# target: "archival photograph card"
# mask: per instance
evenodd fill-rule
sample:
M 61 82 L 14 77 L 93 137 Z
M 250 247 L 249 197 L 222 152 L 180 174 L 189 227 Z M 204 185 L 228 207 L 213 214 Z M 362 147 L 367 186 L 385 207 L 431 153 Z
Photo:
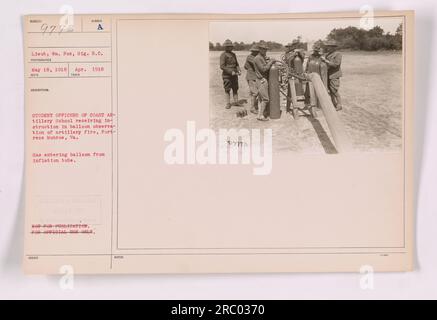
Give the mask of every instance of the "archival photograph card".
M 414 270 L 413 203 L 414 26 L 414 11 L 384 11 L 368 16 L 358 12 L 242 15 L 214 14 L 29 15 L 23 17 L 24 41 L 26 140 L 25 178 L 25 201 L 26 207 L 24 271 L 29 274 L 56 274 L 67 268 L 78 274 L 123 273 L 227 273 L 409 271 Z

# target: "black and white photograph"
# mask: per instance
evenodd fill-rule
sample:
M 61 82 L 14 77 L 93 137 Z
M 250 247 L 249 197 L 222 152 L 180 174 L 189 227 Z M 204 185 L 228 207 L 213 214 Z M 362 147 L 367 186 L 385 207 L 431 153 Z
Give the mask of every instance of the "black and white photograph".
M 357 18 L 319 19 L 294 19 L 274 21 L 219 21 L 210 23 L 209 36 L 210 66 L 210 127 L 215 130 L 230 128 L 270 128 L 273 133 L 273 152 L 314 153 L 334 154 L 345 151 L 362 152 L 387 152 L 400 151 L 402 147 L 403 120 L 403 17 L 375 17 L 365 20 Z
M 429 300 L 437 298 L 436 204 L 434 200 L 437 178 L 437 123 L 435 79 L 437 72 L 437 7 L 434 0 L 304 1 L 183 0 L 133 1 L 61 0 L 31 0 L 2 2 L 0 12 L 3 38 L 0 120 L 0 300 L 152 300 L 143 313 L 156 319 L 191 318 L 207 319 L 245 315 L 249 318 L 278 318 L 295 312 L 287 301 L 312 300 Z

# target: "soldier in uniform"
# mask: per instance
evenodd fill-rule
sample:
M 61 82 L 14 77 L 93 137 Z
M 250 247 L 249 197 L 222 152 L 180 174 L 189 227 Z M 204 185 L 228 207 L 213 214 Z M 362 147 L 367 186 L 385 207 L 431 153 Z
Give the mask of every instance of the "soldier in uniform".
M 300 76 L 304 74 L 303 64 L 305 57 L 303 51 L 299 48 L 300 42 L 299 40 L 295 40 L 290 44 L 291 48 L 291 51 L 286 62 L 290 71 L 290 79 L 293 74 Z M 296 95 L 303 95 L 302 81 L 298 79 L 295 79 Z
M 337 51 L 338 45 L 336 41 L 330 40 L 325 43 L 325 45 L 327 52 L 326 56 L 321 59 L 327 64 L 328 68 L 328 86 L 331 98 L 332 101 L 337 111 L 342 110 L 342 103 L 341 98 L 339 92 L 340 83 L 340 79 L 342 75 L 341 64 L 342 58 L 342 54 Z
M 268 48 L 264 41 L 260 41 L 258 45 L 259 51 L 258 55 L 254 58 L 255 72 L 257 79 L 256 81 L 258 90 L 258 99 L 260 103 L 259 106 L 258 115 L 257 119 L 261 121 L 265 121 L 269 120 L 268 117 L 267 107 L 270 100 L 269 97 L 268 81 L 269 75 L 269 71 L 272 66 L 276 61 L 275 59 L 269 59 L 266 55 Z
M 295 117 L 297 109 L 292 108 L 296 108 L 297 100 L 297 96 L 302 96 L 304 93 L 303 88 L 303 84 L 302 79 L 297 78 L 300 76 L 303 77 L 304 70 L 303 66 L 304 58 L 305 60 L 304 53 L 299 48 L 300 44 L 301 44 L 299 40 L 293 40 L 293 42 L 286 45 L 286 52 L 284 56 L 284 61 L 288 68 L 288 82 L 287 95 L 286 112 L 292 112 Z
M 310 55 L 306 64 L 306 68 L 305 72 L 308 74 L 311 73 L 315 73 L 319 74 L 324 85 L 327 89 L 327 67 L 326 63 L 322 60 L 321 51 L 321 46 L 318 44 L 314 44 L 311 55 Z M 305 98 L 305 102 L 308 106 L 309 103 L 309 110 L 312 116 L 316 118 L 317 111 L 313 108 L 318 105 L 318 100 L 316 96 L 312 82 L 306 82 Z
M 241 72 L 237 58 L 234 52 L 232 52 L 234 46 L 231 40 L 227 39 L 223 45 L 225 48 L 225 52 L 222 53 L 220 57 L 220 68 L 222 71 L 223 84 L 226 95 L 226 109 L 231 109 L 230 94 L 232 89 L 234 103 L 233 104 L 237 106 L 240 106 L 238 98 L 238 91 L 239 87 L 238 82 L 238 77 L 241 73 Z
M 250 49 L 250 53 L 247 58 L 244 67 L 247 70 L 246 75 L 246 79 L 249 87 L 251 100 L 251 107 L 250 111 L 255 114 L 259 113 L 258 112 L 258 90 L 256 81 L 257 77 L 255 71 L 255 63 L 254 61 L 259 52 L 259 49 L 257 45 L 253 45 Z
M 293 44 L 291 43 L 289 43 L 285 45 L 285 53 L 283 59 L 283 60 L 288 66 L 289 61 L 294 55 L 293 48 Z
M 306 67 L 306 73 L 312 73 L 314 72 L 319 74 L 326 88 L 328 88 L 327 85 L 327 67 L 326 63 L 322 60 L 321 49 L 322 49 L 320 45 L 316 44 L 315 44 L 312 49 L 312 53 L 308 59 L 308 61 Z

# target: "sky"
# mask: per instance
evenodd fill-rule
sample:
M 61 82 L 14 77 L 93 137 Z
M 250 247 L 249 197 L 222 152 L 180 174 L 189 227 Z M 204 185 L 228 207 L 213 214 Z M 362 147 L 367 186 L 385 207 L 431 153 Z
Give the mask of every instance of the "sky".
M 222 43 L 227 39 L 238 42 L 252 43 L 253 41 L 257 42 L 261 40 L 278 42 L 284 44 L 290 42 L 301 34 L 303 42 L 312 42 L 320 39 L 324 40 L 328 33 L 335 28 L 344 28 L 350 26 L 354 26 L 360 28 L 360 25 L 365 28 L 372 24 L 363 24 L 360 18 L 343 18 L 343 19 L 291 20 L 267 21 L 240 21 L 242 22 L 234 21 L 211 22 L 209 31 L 210 39 L 214 44 L 218 42 Z M 394 34 L 397 28 L 402 21 L 402 18 L 396 17 L 388 18 L 374 18 L 374 26 L 378 25 L 383 28 L 385 32 L 389 32 Z

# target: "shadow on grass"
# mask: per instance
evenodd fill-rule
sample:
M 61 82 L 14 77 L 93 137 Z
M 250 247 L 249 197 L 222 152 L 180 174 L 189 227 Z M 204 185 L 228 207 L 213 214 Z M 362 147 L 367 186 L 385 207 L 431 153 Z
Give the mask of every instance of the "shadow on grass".
M 331 140 L 319 121 L 319 120 L 310 116 L 306 116 L 308 117 L 305 117 L 311 124 L 317 135 L 318 139 L 319 139 L 324 150 L 327 154 L 336 154 L 338 153 L 335 147 L 331 141 Z

